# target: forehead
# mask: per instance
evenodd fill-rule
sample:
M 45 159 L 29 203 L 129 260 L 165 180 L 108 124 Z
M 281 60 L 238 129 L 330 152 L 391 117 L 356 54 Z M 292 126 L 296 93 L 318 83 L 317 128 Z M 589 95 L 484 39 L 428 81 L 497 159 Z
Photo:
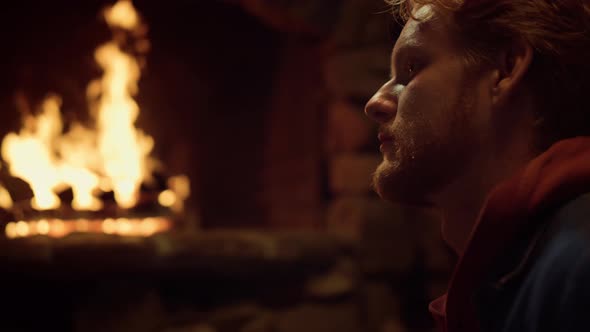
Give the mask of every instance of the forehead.
M 394 47 L 393 56 L 401 50 L 407 47 L 413 47 L 426 48 L 438 51 L 450 51 L 453 45 L 451 36 L 450 21 L 450 17 L 439 12 L 429 5 L 424 5 L 412 10 L 415 18 L 409 18 L 402 31 Z

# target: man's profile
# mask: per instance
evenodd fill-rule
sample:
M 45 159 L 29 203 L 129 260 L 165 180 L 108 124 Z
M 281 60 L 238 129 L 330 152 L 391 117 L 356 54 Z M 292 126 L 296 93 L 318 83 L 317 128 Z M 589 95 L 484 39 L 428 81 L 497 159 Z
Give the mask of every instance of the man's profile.
M 590 194 L 590 156 L 590 0 L 388 0 L 406 22 L 392 52 L 390 80 L 380 88 L 366 105 L 366 114 L 378 123 L 383 160 L 374 174 L 374 187 L 381 197 L 390 201 L 438 208 L 443 214 L 442 234 L 446 241 L 460 256 L 446 295 L 431 303 L 430 309 L 442 331 L 590 331 L 590 315 L 584 312 L 590 305 Z

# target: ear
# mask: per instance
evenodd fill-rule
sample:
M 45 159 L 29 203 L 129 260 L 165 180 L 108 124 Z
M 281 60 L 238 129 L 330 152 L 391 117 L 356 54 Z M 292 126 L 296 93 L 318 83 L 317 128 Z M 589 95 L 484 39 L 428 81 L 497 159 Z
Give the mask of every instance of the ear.
M 497 106 L 505 104 L 510 97 L 514 94 L 522 81 L 530 66 L 533 58 L 533 50 L 531 46 L 522 39 L 519 38 L 512 41 L 500 54 L 497 59 L 497 69 L 495 77 L 496 81 L 493 87 L 492 96 L 492 103 Z

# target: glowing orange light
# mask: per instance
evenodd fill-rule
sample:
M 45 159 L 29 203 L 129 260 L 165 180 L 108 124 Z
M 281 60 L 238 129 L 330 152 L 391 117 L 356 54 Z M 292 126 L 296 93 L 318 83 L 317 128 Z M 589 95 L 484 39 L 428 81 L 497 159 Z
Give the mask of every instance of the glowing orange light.
M 109 218 L 102 220 L 79 219 L 73 220 L 49 219 L 44 219 L 28 221 L 8 222 L 5 227 L 5 236 L 10 239 L 26 237 L 37 235 L 47 236 L 57 238 L 63 237 L 75 232 L 80 233 L 94 233 L 115 234 L 121 236 L 137 236 L 148 237 L 160 232 L 169 230 L 172 226 L 172 222 L 170 219 L 161 217 L 153 217 L 149 218 L 121 218 L 115 219 Z
M 19 133 L 10 133 L 3 138 L 1 149 L 2 158 L 8 163 L 10 173 L 28 182 L 34 194 L 32 205 L 37 210 L 57 209 L 62 203 L 56 193 L 68 187 L 73 189 L 72 209 L 98 211 L 104 204 L 95 196 L 97 190 L 113 191 L 118 205 L 128 209 L 136 204 L 141 183 L 152 175 L 151 162 L 149 155 L 153 147 L 153 139 L 136 128 L 134 124 L 139 114 L 139 108 L 133 97 L 137 94 L 140 75 L 139 59 L 124 50 L 116 39 L 96 48 L 95 60 L 103 70 L 103 77 L 89 83 L 87 93 L 96 124 L 86 127 L 79 123 L 72 123 L 66 133 L 60 112 L 61 99 L 54 95 L 45 98 L 38 116 L 28 115 L 24 120 L 24 125 Z M 139 15 L 130 0 L 120 0 L 104 11 L 104 18 L 111 28 L 123 29 L 133 33 L 134 38 L 138 38 L 137 43 L 147 50 L 149 43 L 142 35 L 143 28 Z M 0 207 L 8 206 L 12 203 L 0 189 Z
M 108 218 L 109 219 L 105 219 L 102 224 L 102 231 L 107 234 L 112 234 L 116 233 L 117 228 L 114 219 Z
M 177 200 L 176 195 L 173 191 L 168 189 L 163 191 L 159 194 L 158 199 L 159 204 L 166 207 L 170 207 L 174 205 L 175 204 Z
M 15 228 L 15 232 L 17 236 L 22 237 L 27 236 L 29 233 L 29 225 L 24 221 L 18 221 L 16 224 Z
M 16 231 L 16 223 L 12 222 L 10 222 L 6 225 L 5 229 L 5 233 L 7 237 L 11 239 L 14 238 L 18 237 L 18 235 Z
M 45 219 L 41 219 L 37 224 L 37 229 L 40 235 L 46 235 L 49 233 L 50 227 L 48 221 Z

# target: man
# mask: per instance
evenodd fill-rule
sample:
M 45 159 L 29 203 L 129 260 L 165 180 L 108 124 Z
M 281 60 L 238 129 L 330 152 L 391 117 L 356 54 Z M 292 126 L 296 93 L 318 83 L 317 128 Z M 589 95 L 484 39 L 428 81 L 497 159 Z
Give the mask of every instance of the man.
M 391 54 L 391 79 L 380 88 L 366 106 L 366 113 L 379 124 L 383 160 L 374 174 L 374 186 L 383 199 L 409 204 L 434 207 L 443 213 L 442 233 L 446 241 L 460 256 L 446 295 L 431 303 L 430 310 L 442 331 L 587 331 L 590 327 L 590 272 L 590 196 L 584 194 L 590 191 L 590 136 L 590 107 L 590 0 L 391 0 L 406 22 Z

